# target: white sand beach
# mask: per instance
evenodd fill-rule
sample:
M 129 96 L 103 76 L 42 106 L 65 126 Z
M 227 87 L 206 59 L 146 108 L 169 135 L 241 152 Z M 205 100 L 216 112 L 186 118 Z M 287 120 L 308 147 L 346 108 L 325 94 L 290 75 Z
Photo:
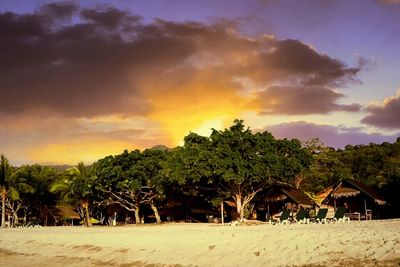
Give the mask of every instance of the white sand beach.
M 383 221 L 367 221 L 335 224 L 285 225 L 224 226 L 209 224 L 172 224 L 133 226 L 82 228 L 84 227 L 49 227 L 0 230 L 0 266 L 126 266 L 288 266 L 400 266 L 400 220 L 385 220 Z

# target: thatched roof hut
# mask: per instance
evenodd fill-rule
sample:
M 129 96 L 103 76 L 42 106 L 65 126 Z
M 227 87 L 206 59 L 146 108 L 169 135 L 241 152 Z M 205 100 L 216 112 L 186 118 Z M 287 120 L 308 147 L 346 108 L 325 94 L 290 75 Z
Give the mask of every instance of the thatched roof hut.
M 352 212 L 361 213 L 362 217 L 372 219 L 372 211 L 371 207 L 375 207 L 378 212 L 377 217 L 379 217 L 379 210 L 378 206 L 387 204 L 383 197 L 372 188 L 359 181 L 352 179 L 344 179 L 340 181 L 340 182 L 333 186 L 331 191 L 322 202 L 322 204 L 333 205 L 336 210 L 337 203 L 345 206 L 348 212 Z
M 379 205 L 384 205 L 387 203 L 381 195 L 380 195 L 372 188 L 359 181 L 352 179 L 342 179 L 339 183 L 335 185 L 331 191 L 325 198 L 322 202 L 323 204 L 327 204 L 333 200 L 343 198 L 355 197 L 359 196 L 363 198 L 367 198 L 371 200 L 375 203 Z
M 282 201 L 287 202 L 292 202 L 304 208 L 309 208 L 313 207 L 314 203 L 302 190 L 293 187 L 287 184 L 279 183 L 269 186 L 263 195 L 264 202 L 278 202 Z

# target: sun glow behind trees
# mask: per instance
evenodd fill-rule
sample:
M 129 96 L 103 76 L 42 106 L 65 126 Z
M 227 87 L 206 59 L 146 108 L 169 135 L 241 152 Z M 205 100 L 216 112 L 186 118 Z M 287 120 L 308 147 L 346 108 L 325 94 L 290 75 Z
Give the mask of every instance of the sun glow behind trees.
M 252 203 L 254 197 L 268 185 L 274 182 L 283 182 L 313 193 L 333 184 L 343 178 L 353 177 L 378 189 L 388 201 L 396 206 L 400 205 L 398 197 L 400 146 L 400 138 L 394 144 L 384 143 L 380 145 L 371 144 L 367 146 L 348 146 L 343 150 L 329 149 L 317 140 L 312 140 L 303 147 L 297 139 L 277 139 L 267 132 L 253 132 L 244 126 L 242 121 L 236 120 L 232 126 L 224 130 L 214 130 L 207 138 L 194 133 L 187 134 L 184 145 L 171 149 L 161 146 L 142 151 L 136 150 L 100 159 L 92 166 L 88 167 L 81 163 L 77 166 L 63 171 L 40 165 L 25 165 L 18 168 L 11 167 L 6 158 L 2 155 L 1 182 L 0 187 L 4 203 L 11 201 L 17 206 L 7 204 L 6 209 L 17 218 L 24 209 L 24 219 L 35 218 L 45 225 L 50 215 L 57 224 L 56 211 L 56 200 L 65 201 L 77 207 L 86 225 L 90 225 L 91 217 L 105 218 L 104 210 L 111 204 L 118 204 L 134 214 L 137 223 L 141 223 L 140 211 L 144 204 L 150 206 L 158 222 L 162 222 L 159 210 L 165 208 L 168 201 L 178 196 L 187 195 L 198 197 L 210 204 L 210 212 L 217 208 L 211 205 L 224 200 L 234 204 L 238 219 L 246 218 L 246 206 Z

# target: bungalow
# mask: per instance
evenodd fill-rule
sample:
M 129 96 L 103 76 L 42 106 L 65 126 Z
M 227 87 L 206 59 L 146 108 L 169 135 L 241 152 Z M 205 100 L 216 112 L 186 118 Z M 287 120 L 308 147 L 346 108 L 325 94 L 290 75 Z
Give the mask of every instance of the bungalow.
M 359 219 L 366 219 L 379 218 L 379 206 L 385 205 L 386 202 L 374 189 L 359 181 L 354 179 L 344 179 L 335 184 L 322 202 L 322 204 L 333 206 L 336 211 L 336 206 L 343 206 L 347 208 L 347 215 L 352 218 Z

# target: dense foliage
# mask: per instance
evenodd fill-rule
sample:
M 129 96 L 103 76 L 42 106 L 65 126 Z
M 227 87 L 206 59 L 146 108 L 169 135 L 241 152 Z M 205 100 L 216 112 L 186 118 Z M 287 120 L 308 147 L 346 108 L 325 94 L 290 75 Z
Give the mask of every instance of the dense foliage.
M 214 130 L 209 138 L 199 136 L 193 133 L 189 134 L 185 139 L 185 144 L 183 148 L 175 151 L 181 155 L 177 158 L 173 157 L 169 165 L 175 166 L 169 170 L 169 175 L 181 183 L 194 183 L 202 181 L 217 190 L 217 197 L 223 200 L 233 199 L 239 219 L 243 219 L 246 206 L 250 203 L 257 193 L 264 189 L 268 184 L 278 180 L 290 181 L 303 170 L 307 168 L 311 162 L 311 155 L 303 148 L 298 140 L 276 140 L 269 132 L 253 133 L 244 127 L 243 122 L 237 120 L 233 126 L 223 131 Z
M 125 151 L 119 155 L 107 157 L 98 161 L 96 165 L 96 189 L 107 196 L 106 202 L 109 204 L 118 204 L 127 210 L 134 212 L 135 222 L 140 224 L 140 218 L 139 214 L 141 205 L 146 204 L 150 205 L 156 218 L 157 223 L 161 222 L 157 207 L 158 201 L 164 199 L 164 188 L 165 182 L 161 173 L 161 163 L 165 160 L 166 152 L 161 150 L 154 149 L 141 152 L 137 150 L 131 152 Z
M 47 226 L 49 219 L 55 224 L 61 223 L 63 218 L 57 206 L 65 202 L 78 212 L 84 225 L 90 226 L 94 216 L 102 223 L 119 208 L 135 217 L 135 223 L 141 223 L 143 214 L 153 217 L 155 222 L 160 223 L 165 210 L 173 207 L 170 200 L 177 199 L 177 195 L 196 197 L 210 203 L 229 202 L 235 210 L 239 219 L 246 218 L 246 210 L 256 195 L 272 182 L 285 182 L 311 193 L 315 193 L 337 182 L 341 179 L 352 177 L 375 188 L 397 210 L 400 206 L 400 202 L 397 197 L 400 192 L 400 138 L 393 144 L 389 143 L 349 146 L 338 150 L 324 146 L 318 139 L 311 140 L 302 145 L 297 139 L 275 139 L 269 132 L 253 132 L 244 126 L 243 121 L 236 120 L 230 128 L 220 131 L 214 129 L 208 138 L 192 133 L 186 136 L 184 145 L 173 149 L 158 146 L 152 149 L 127 151 L 115 156 L 108 156 L 88 167 L 80 162 L 77 166 L 62 170 L 37 164 L 18 167 L 11 166 L 5 156 L 1 155 L 0 174 L 0 184 L 2 228 L 9 219 L 12 225 L 33 221 Z

